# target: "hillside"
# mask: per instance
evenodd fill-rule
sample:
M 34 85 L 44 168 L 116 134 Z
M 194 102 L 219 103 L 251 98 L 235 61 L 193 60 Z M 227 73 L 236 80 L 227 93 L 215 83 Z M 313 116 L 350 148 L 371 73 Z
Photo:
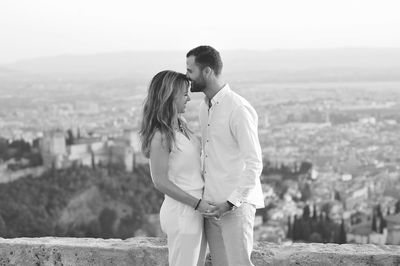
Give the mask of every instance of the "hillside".
M 110 237 L 126 238 L 134 236 L 135 231 L 145 226 L 143 218 L 144 214 L 157 213 L 162 202 L 162 195 L 154 189 L 146 166 L 141 166 L 133 173 L 127 173 L 114 168 L 91 169 L 87 167 L 74 167 L 67 169 L 47 172 L 40 177 L 35 179 L 28 177 L 9 183 L 0 185 L 0 237 L 12 238 L 20 237 L 63 236 L 111 238 Z

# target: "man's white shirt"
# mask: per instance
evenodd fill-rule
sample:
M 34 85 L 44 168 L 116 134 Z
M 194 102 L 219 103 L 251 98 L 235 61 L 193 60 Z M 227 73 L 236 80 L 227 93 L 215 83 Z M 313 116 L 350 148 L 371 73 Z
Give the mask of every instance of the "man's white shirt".
M 258 117 L 256 112 L 252 106 L 242 97 L 231 90 L 227 83 L 211 100 L 212 105 L 209 109 L 208 97 L 201 103 L 199 116 L 202 138 L 202 151 L 203 173 L 205 181 L 204 199 L 211 201 L 218 204 L 227 200 L 238 207 L 244 202 L 252 204 L 259 208 L 264 207 L 263 195 L 260 181 L 260 177 L 262 170 L 262 154 L 258 136 Z

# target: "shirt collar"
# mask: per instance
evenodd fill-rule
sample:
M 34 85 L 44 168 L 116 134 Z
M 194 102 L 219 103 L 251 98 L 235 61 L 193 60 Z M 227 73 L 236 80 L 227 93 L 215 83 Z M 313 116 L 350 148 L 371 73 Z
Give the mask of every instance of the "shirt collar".
M 229 84 L 225 84 L 217 93 L 211 100 L 212 105 L 219 104 L 220 102 L 227 93 L 231 90 Z M 205 103 L 208 105 L 209 100 L 208 97 L 205 97 Z

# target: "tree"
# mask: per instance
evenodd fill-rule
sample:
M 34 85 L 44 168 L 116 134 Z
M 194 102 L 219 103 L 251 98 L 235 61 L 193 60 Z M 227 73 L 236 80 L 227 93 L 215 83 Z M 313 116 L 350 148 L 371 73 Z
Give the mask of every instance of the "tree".
M 0 237 L 4 238 L 5 237 L 7 232 L 7 228 L 4 220 L 3 219 L 3 218 L 0 213 Z
M 340 228 L 339 243 L 339 244 L 343 244 L 347 243 L 347 238 L 345 229 L 344 220 L 342 219 Z
M 90 146 L 91 161 L 92 169 L 96 170 L 94 169 L 96 169 L 95 156 L 95 155 L 91 147 Z
M 334 200 L 339 201 L 341 201 L 341 197 L 339 192 L 336 190 L 335 191 L 334 196 Z
M 86 233 L 86 237 L 97 238 L 101 237 L 102 235 L 102 233 L 99 222 L 98 220 L 92 220 L 87 226 Z
M 329 216 L 325 213 L 323 214 L 326 216 L 324 216 L 322 224 L 322 233 L 321 233 L 323 240 L 324 243 L 327 243 L 332 242 L 332 238 L 334 229 L 334 224 L 331 220 L 330 222 Z
M 303 209 L 303 214 L 302 218 L 305 220 L 308 220 L 310 217 L 310 207 L 307 205 L 305 205 Z
M 73 144 L 74 144 L 75 140 L 74 139 L 73 133 L 71 129 L 68 129 L 67 131 L 67 135 L 65 141 L 66 139 L 66 145 L 69 146 Z
M 319 233 L 321 236 L 322 238 L 322 234 L 324 226 L 324 221 L 325 219 L 323 215 L 323 212 L 320 212 L 316 227 L 315 232 Z
M 383 218 L 382 217 L 380 222 L 379 229 L 379 233 L 382 234 L 384 229 L 385 228 L 387 227 L 387 223 L 385 219 Z
M 381 218 L 383 217 L 383 214 L 382 213 L 380 204 L 378 204 L 376 208 L 377 214 L 378 217 Z
M 292 233 L 292 240 L 295 241 L 300 240 L 300 237 L 298 227 L 298 222 L 297 215 L 295 215 L 294 218 Z
M 395 212 L 396 214 L 400 213 L 400 201 L 399 199 L 396 203 L 395 208 Z
M 140 199 L 136 197 L 132 197 L 128 203 L 131 207 L 132 209 L 132 213 L 130 218 L 130 226 L 134 232 L 135 231 L 142 227 L 144 220 L 145 210 L 147 211 L 148 210 L 143 207 L 143 201 L 139 200 Z M 158 210 L 157 214 L 159 212 Z
M 101 211 L 101 212 L 98 219 L 99 219 L 100 229 L 101 227 L 101 233 L 103 238 L 111 238 L 113 235 L 113 227 L 117 217 L 115 210 L 107 208 L 106 208 Z
M 311 170 L 313 165 L 311 164 L 313 163 L 307 162 L 301 162 L 300 168 L 299 172 L 303 174 L 304 174 L 310 171 Z
M 289 216 L 288 215 L 288 219 L 287 226 L 288 226 L 287 237 L 289 239 L 293 239 L 293 234 L 291 221 L 291 217 Z
M 312 193 L 309 183 L 305 183 L 301 188 L 301 199 L 302 201 L 306 201 L 311 198 L 312 194 Z
M 313 220 L 315 220 L 316 221 L 318 217 L 317 216 L 317 208 L 315 203 L 313 206 L 313 218 L 312 216 Z
M 127 216 L 122 218 L 116 232 L 118 238 L 125 239 L 129 238 L 134 236 L 135 231 L 141 227 L 133 226 L 132 226 L 135 222 L 135 218 L 132 216 Z
M 8 143 L 7 140 L 0 137 L 0 159 L 6 160 L 7 158 Z
M 310 236 L 308 240 L 308 242 L 313 243 L 323 243 L 323 240 L 321 234 L 317 233 L 318 232 L 313 232 Z
M 40 140 L 41 139 L 37 138 L 33 140 L 32 145 L 33 148 L 39 148 L 40 144 Z
M 300 239 L 304 241 L 308 241 L 312 233 L 311 224 L 311 222 L 312 220 L 308 218 L 308 219 L 301 218 L 303 219 L 299 219 L 299 226 L 298 226 L 300 233 L 299 231 L 299 235 Z
M 377 220 L 376 216 L 375 211 L 373 211 L 372 224 L 372 231 L 377 232 Z

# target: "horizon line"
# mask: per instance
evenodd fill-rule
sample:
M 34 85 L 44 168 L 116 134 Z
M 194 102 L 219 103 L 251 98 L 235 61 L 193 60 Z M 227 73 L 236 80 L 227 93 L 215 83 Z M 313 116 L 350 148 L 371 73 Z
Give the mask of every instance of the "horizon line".
M 0 62 L 0 66 L 4 66 L 3 67 L 25 61 L 56 58 L 57 57 L 69 57 L 90 56 L 111 54 L 134 53 L 141 52 L 145 53 L 158 52 L 186 52 L 190 50 L 176 49 L 132 49 L 130 50 L 120 50 L 108 51 L 86 52 L 59 53 L 55 54 L 43 55 L 32 56 L 19 59 L 7 60 L 3 62 Z M 338 47 L 325 47 L 327 48 L 320 47 L 298 48 L 268 48 L 264 49 L 260 48 L 238 48 L 218 49 L 218 51 L 229 52 L 238 52 L 242 51 L 249 52 L 276 52 L 285 51 L 289 52 L 302 51 L 322 51 L 345 50 L 400 50 L 400 47 L 396 46 L 342 46 Z

